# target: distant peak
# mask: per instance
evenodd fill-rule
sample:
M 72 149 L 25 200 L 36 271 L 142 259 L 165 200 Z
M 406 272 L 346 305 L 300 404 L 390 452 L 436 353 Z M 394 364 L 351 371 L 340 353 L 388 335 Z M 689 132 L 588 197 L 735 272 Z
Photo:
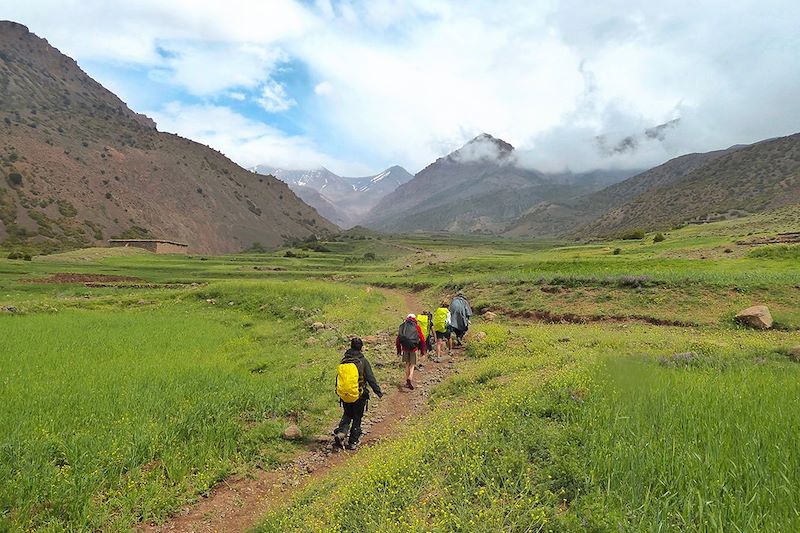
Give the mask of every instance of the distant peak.
M 495 145 L 500 152 L 510 152 L 514 150 L 513 145 L 501 139 L 495 137 L 490 134 L 484 132 L 474 138 L 465 145 L 466 146 L 477 144 L 491 143 L 491 144 Z

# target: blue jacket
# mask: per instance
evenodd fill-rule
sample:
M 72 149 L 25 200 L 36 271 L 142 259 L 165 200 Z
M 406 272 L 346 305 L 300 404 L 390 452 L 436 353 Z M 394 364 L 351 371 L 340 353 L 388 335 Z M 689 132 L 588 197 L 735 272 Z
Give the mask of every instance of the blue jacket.
M 469 326 L 469 319 L 472 315 L 471 307 L 465 297 L 461 296 L 456 296 L 452 301 L 450 306 L 451 320 L 452 327 L 457 330 L 466 331 Z

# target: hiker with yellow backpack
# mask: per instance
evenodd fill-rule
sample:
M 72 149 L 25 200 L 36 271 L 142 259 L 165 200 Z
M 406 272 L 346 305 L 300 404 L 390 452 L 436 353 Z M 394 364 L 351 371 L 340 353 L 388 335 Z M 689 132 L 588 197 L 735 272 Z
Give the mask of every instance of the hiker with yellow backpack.
M 451 315 L 446 301 L 443 301 L 437 309 L 433 312 L 432 326 L 435 337 L 435 350 L 436 356 L 433 362 L 440 363 L 444 344 L 447 344 L 448 352 L 452 350 L 452 340 L 451 335 L 452 331 L 451 320 Z
M 368 384 L 379 398 L 384 395 L 374 375 L 369 362 L 362 353 L 363 341 L 356 337 L 351 339 L 350 348 L 345 353 L 337 369 L 336 386 L 336 391 L 343 409 L 343 414 L 339 425 L 333 432 L 334 439 L 337 447 L 343 448 L 345 438 L 349 436 L 346 448 L 351 451 L 356 449 L 362 433 L 361 424 L 363 416 L 368 404 L 369 392 L 366 385 Z

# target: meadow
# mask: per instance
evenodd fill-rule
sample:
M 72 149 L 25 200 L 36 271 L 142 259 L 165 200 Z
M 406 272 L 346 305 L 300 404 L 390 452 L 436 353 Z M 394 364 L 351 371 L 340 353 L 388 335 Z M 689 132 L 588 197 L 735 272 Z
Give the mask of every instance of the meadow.
M 794 489 L 800 481 L 793 437 L 800 429 L 798 365 L 787 354 L 800 340 L 800 271 L 797 245 L 750 246 L 746 241 L 789 230 L 797 209 L 775 216 L 691 226 L 670 232 L 662 243 L 646 239 L 590 243 L 559 243 L 477 237 L 344 235 L 325 242 L 296 243 L 277 251 L 220 256 L 158 256 L 132 250 L 84 249 L 25 261 L 0 259 L 0 307 L 14 306 L 15 312 L 0 312 L 0 530 L 86 531 L 131 529 L 141 522 L 159 522 L 227 477 L 277 466 L 304 448 L 311 435 L 326 431 L 339 410 L 331 391 L 334 367 L 348 336 L 393 330 L 404 312 L 403 293 L 412 293 L 428 306 L 462 288 L 478 313 L 493 310 L 497 317 L 477 316 L 459 371 L 432 391 L 426 415 L 405 422 L 396 436 L 363 450 L 305 488 L 263 519 L 260 531 L 782 531 L 798 530 L 800 511 Z M 769 304 L 777 324 L 771 332 L 745 330 L 732 320 L 738 309 L 757 303 Z M 127 282 L 53 283 L 52 275 L 63 272 L 137 277 Z M 296 444 L 280 438 L 284 428 L 296 421 L 308 438 Z M 378 378 L 392 383 L 394 369 L 383 368 Z

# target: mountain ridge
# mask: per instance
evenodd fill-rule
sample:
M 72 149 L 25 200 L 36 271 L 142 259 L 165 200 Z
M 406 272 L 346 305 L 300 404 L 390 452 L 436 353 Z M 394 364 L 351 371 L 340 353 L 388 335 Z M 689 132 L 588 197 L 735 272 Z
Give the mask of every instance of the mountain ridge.
M 171 134 L 158 132 L 152 120 L 129 109 L 127 105 L 80 69 L 77 63 L 20 24 L 2 20 L 0 27 L 0 128 L 3 140 L 0 156 L 0 240 L 7 246 L 28 246 L 46 250 L 102 244 L 110 237 L 129 236 L 164 238 L 189 242 L 193 251 L 204 253 L 235 252 L 257 243 L 274 247 L 289 239 L 336 231 L 336 227 L 300 200 L 278 179 L 255 176 L 210 147 Z

